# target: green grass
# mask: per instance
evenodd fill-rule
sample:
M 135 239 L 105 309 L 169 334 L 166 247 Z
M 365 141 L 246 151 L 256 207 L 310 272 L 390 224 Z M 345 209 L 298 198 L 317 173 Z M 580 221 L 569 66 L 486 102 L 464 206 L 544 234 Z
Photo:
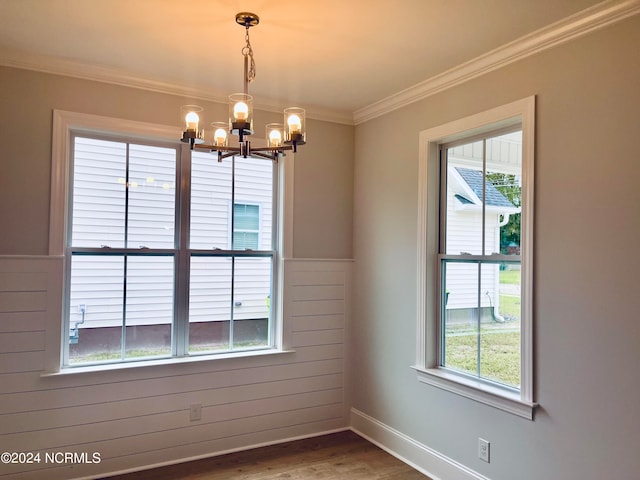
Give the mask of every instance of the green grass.
M 110 350 L 112 351 L 93 352 L 82 356 L 77 356 L 70 359 L 70 363 L 74 364 L 83 363 L 91 363 L 107 361 L 120 360 L 121 356 L 121 351 Z M 170 356 L 171 353 L 169 349 L 142 349 L 128 350 L 126 353 L 126 359 L 147 357 L 151 358 L 165 356 Z
M 499 313 L 507 322 L 502 323 L 485 318 L 480 326 L 480 377 L 518 388 L 520 384 L 520 331 L 521 299 L 520 295 L 500 294 Z M 478 375 L 478 337 L 477 326 L 467 323 L 449 324 L 446 330 L 445 361 L 446 366 L 468 373 L 474 376 Z M 500 271 L 500 283 L 520 284 L 520 272 L 516 270 Z
M 521 301 L 520 296 L 510 295 L 500 295 L 500 300 L 499 313 L 504 317 L 509 320 L 519 320 L 521 312 Z
M 488 323 L 482 325 L 480 335 L 480 377 L 492 380 L 514 387 L 520 387 L 520 340 L 519 323 L 514 322 L 505 324 Z M 477 376 L 477 352 L 478 338 L 476 329 L 467 325 L 454 325 L 447 329 L 446 336 L 445 365 Z
M 120 351 L 105 351 L 101 352 L 94 352 L 81 356 L 77 356 L 70 359 L 70 364 L 93 363 L 108 361 L 120 360 L 121 356 Z M 140 348 L 142 349 L 128 350 L 126 353 L 126 360 L 137 359 L 147 357 L 151 359 L 157 357 L 166 357 L 171 355 L 170 350 L 166 349 Z M 228 343 L 221 344 L 199 345 L 190 347 L 190 353 L 200 353 L 221 351 L 225 351 L 229 349 Z M 255 347 L 266 346 L 267 342 L 253 341 L 235 342 L 234 348 L 240 350 Z
M 500 283 L 505 284 L 514 284 L 519 285 L 521 282 L 521 274 L 520 270 L 501 270 L 499 274 Z

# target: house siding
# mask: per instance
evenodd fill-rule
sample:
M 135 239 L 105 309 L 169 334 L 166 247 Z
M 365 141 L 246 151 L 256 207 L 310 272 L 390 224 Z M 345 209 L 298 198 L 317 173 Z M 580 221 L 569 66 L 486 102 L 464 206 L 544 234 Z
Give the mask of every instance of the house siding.
M 75 159 L 73 201 L 73 245 L 93 247 L 123 247 L 125 235 L 125 157 L 127 153 L 126 143 L 79 138 L 75 138 Z M 175 209 L 176 149 L 132 145 L 130 149 L 128 247 L 173 248 L 174 242 Z M 232 182 L 231 158 L 219 163 L 214 155 L 192 152 L 191 248 L 211 251 L 216 248 L 226 250 L 231 248 Z M 70 327 L 78 326 L 80 337 L 87 328 L 118 327 L 122 324 L 123 268 L 122 257 L 81 256 L 73 258 L 69 307 Z M 126 326 L 171 324 L 173 316 L 174 289 L 173 272 L 173 257 L 158 257 L 129 270 Z M 199 258 L 191 262 L 192 282 L 189 317 L 190 322 L 230 321 L 232 265 L 231 258 Z M 259 250 L 272 250 L 273 170 L 271 161 L 239 158 L 235 160 L 235 203 L 248 203 L 259 207 Z M 271 261 L 267 259 L 235 260 L 235 280 L 233 318 L 237 320 L 264 319 L 269 317 L 269 297 L 271 293 Z M 82 315 L 79 305 L 87 307 Z M 135 283 L 140 288 L 130 288 Z

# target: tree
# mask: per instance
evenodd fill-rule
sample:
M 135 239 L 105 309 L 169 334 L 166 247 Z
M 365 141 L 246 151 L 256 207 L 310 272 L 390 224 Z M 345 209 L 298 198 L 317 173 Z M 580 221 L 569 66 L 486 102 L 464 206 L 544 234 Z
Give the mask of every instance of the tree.
M 492 172 L 487 174 L 487 180 L 493 184 L 497 190 L 501 193 L 516 207 L 521 207 L 521 186 L 516 175 L 503 173 Z M 506 254 L 508 245 L 513 244 L 520 245 L 521 213 L 510 215 L 507 224 L 500 228 L 500 247 L 501 253 Z

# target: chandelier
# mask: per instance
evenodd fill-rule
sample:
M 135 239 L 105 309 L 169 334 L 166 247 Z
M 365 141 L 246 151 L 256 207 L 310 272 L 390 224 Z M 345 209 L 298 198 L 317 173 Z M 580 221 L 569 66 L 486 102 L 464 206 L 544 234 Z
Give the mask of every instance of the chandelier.
M 253 98 L 248 92 L 248 84 L 255 79 L 255 64 L 248 29 L 259 24 L 259 18 L 255 13 L 241 12 L 236 15 L 236 23 L 244 27 L 246 31 L 245 38 L 246 44 L 241 51 L 244 58 L 244 93 L 236 93 L 229 96 L 229 122 L 215 122 L 211 124 L 210 143 L 205 142 L 205 129 L 199 129 L 200 117 L 204 108 L 196 105 L 186 105 L 181 108 L 181 117 L 185 127 L 181 141 L 190 144 L 190 148 L 217 153 L 219 163 L 224 158 L 235 155 L 246 157 L 253 155 L 274 160 L 289 150 L 296 152 L 297 146 L 305 144 L 305 110 L 297 107 L 284 108 L 284 124 L 270 123 L 266 125 L 267 146 L 253 148 L 247 137 L 254 134 L 253 123 Z M 237 146 L 229 146 L 229 134 L 237 135 Z

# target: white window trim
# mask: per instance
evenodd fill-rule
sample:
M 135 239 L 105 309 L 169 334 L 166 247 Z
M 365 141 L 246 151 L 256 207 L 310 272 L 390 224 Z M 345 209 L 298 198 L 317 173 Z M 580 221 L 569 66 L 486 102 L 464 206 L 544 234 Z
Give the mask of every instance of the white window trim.
M 49 256 L 64 258 L 66 251 L 67 220 L 68 210 L 70 157 L 72 132 L 76 134 L 108 133 L 137 138 L 180 142 L 181 132 L 179 127 L 59 110 L 53 110 L 50 211 L 49 228 Z M 280 160 L 278 174 L 279 178 L 278 201 L 281 218 L 277 224 L 278 232 L 278 256 L 275 292 L 277 296 L 274 331 L 274 347 L 277 352 L 290 353 L 292 333 L 290 327 L 284 323 L 284 262 L 293 257 L 294 154 L 290 152 Z M 57 342 L 48 342 L 45 360 L 47 375 L 62 371 L 62 343 L 69 334 L 62 329 L 64 313 L 62 309 L 58 315 L 50 315 L 47 330 L 52 336 L 59 338 Z M 250 352 L 238 352 L 237 354 L 169 358 L 152 362 L 148 365 L 180 363 L 205 360 L 218 361 L 223 358 L 264 355 L 263 351 L 258 350 Z M 82 369 L 64 369 L 65 372 L 81 372 L 87 370 L 103 370 L 104 365 Z M 108 369 L 129 368 L 129 363 L 109 364 Z M 64 272 L 61 271 L 60 285 L 64 284 Z
M 533 270 L 533 227 L 535 95 L 477 114 L 420 132 L 419 151 L 417 286 L 417 341 L 415 370 L 419 381 L 532 420 L 535 406 L 533 388 L 533 330 L 532 326 Z M 522 272 L 521 285 L 522 290 L 521 305 L 521 388 L 519 393 L 500 388 L 484 382 L 460 375 L 439 366 L 438 353 L 438 268 L 437 264 L 439 219 L 438 214 L 438 203 L 440 184 L 438 172 L 440 144 L 452 142 L 473 135 L 478 135 L 517 123 L 521 123 L 523 136 L 522 167 L 523 184 L 522 195 L 522 222 L 521 243 L 523 253 L 521 259 Z

